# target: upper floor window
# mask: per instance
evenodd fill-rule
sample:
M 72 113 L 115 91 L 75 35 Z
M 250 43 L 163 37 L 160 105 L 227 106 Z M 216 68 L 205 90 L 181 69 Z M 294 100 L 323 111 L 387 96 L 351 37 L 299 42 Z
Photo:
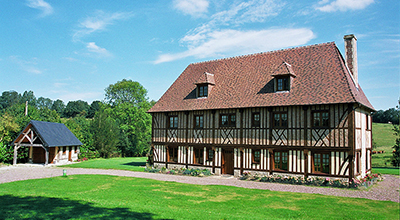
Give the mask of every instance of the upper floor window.
M 284 77 L 279 77 L 278 79 L 278 77 L 275 79 L 276 85 L 275 84 L 276 91 L 289 91 L 290 83 L 290 77 L 288 76 L 282 76 Z
M 195 115 L 194 118 L 194 127 L 195 129 L 199 129 L 203 128 L 204 124 L 204 119 L 203 115 Z
M 204 158 L 204 148 L 194 148 L 194 160 L 195 164 L 203 164 Z
M 257 113 L 253 113 L 252 116 L 252 127 L 260 127 L 260 113 L 256 112 Z
M 286 112 L 278 112 L 273 114 L 273 127 L 278 128 L 287 128 L 288 126 L 288 116 Z
M 280 151 L 278 152 L 274 152 L 274 168 L 278 170 L 288 170 L 288 152 L 286 151 Z
M 313 127 L 329 127 L 329 112 L 327 111 L 319 111 L 317 112 L 313 112 L 312 115 Z
M 314 156 L 314 172 L 321 173 L 325 173 L 329 174 L 330 172 L 330 165 L 329 167 L 330 162 L 330 158 L 328 153 L 315 153 Z
M 220 117 L 220 126 L 223 127 L 236 127 L 236 114 L 221 114 Z
M 169 116 L 168 121 L 168 128 L 172 128 L 173 129 L 178 128 L 178 116 Z
M 207 97 L 208 95 L 208 85 L 206 84 L 204 85 L 198 85 L 197 88 L 197 96 L 200 97 Z
M 260 163 L 261 157 L 261 150 L 259 149 L 257 149 L 253 151 L 252 158 L 252 162 L 254 163 L 258 163 L 256 164 Z

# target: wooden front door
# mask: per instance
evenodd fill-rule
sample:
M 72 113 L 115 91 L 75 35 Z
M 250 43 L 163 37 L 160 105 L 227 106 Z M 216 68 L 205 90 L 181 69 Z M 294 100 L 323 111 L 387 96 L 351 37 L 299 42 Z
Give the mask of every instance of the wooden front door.
M 222 174 L 229 174 L 233 175 L 234 173 L 234 165 L 233 149 L 223 149 L 222 154 Z
M 68 147 L 69 151 L 68 157 L 68 161 L 72 161 L 71 155 L 72 151 L 72 147 Z
M 33 147 L 32 160 L 33 163 L 45 163 L 45 150 L 41 147 Z

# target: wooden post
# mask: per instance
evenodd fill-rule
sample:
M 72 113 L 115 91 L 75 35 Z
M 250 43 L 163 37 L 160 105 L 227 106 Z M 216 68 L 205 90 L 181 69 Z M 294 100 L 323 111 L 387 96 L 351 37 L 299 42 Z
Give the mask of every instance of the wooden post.
M 240 155 L 240 175 L 243 175 L 243 164 L 244 150 L 245 149 L 241 148 L 239 149 Z
M 354 165 L 355 145 L 356 140 L 355 139 L 355 116 L 355 112 L 353 108 L 353 104 L 349 104 L 348 107 L 348 112 L 349 110 L 348 117 L 348 135 L 349 135 L 348 139 L 348 143 L 351 150 L 350 150 L 349 154 L 350 158 L 349 163 L 349 181 L 351 181 L 354 177 Z
M 305 162 L 304 167 L 305 167 L 304 174 L 305 179 L 309 178 L 308 177 L 308 160 L 309 150 L 307 149 L 304 150 L 304 155 L 305 159 L 304 162 L 305 160 L 304 164 Z
M 274 166 L 274 162 L 273 159 L 274 161 L 273 149 L 267 149 L 269 150 L 270 158 L 270 175 L 274 174 L 273 173 Z
M 49 157 L 49 153 L 48 148 L 44 147 L 45 151 L 45 158 L 46 156 L 45 162 L 46 167 L 48 164 Z
M 166 147 L 166 156 L 165 159 L 166 157 L 165 167 L 168 168 L 169 154 L 169 146 L 168 145 L 164 147 Z
M 14 152 L 13 165 L 16 165 L 17 163 L 17 151 L 19 147 L 16 146 L 18 145 L 14 145 Z
M 215 173 L 215 147 L 213 146 L 212 148 L 213 154 L 212 169 L 213 173 Z
M 186 169 L 188 169 L 188 165 L 189 153 L 189 147 L 186 146 L 185 148 L 186 150 Z

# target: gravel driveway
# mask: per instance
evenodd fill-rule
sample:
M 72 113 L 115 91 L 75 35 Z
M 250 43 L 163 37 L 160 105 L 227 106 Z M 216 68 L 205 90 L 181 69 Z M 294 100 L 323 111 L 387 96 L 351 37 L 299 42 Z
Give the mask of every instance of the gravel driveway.
M 88 169 L 80 168 L 66 168 L 47 166 L 49 167 L 39 166 L 20 165 L 16 166 L 0 167 L 0 184 L 3 183 L 29 179 L 46 178 L 63 175 L 63 169 L 66 169 L 68 175 L 84 174 L 96 174 L 120 176 L 144 178 L 165 181 L 171 181 L 183 183 L 205 185 L 226 185 L 246 188 L 259 189 L 265 189 L 273 191 L 281 191 L 307 193 L 313 193 L 326 195 L 361 198 L 367 198 L 367 199 L 399 202 L 399 192 L 400 180 L 399 176 L 387 175 L 383 175 L 384 180 L 373 186 L 367 190 L 353 190 L 336 188 L 318 187 L 284 184 L 247 181 L 242 181 L 232 177 L 219 176 L 201 177 L 181 176 L 175 175 L 159 174 L 119 170 Z

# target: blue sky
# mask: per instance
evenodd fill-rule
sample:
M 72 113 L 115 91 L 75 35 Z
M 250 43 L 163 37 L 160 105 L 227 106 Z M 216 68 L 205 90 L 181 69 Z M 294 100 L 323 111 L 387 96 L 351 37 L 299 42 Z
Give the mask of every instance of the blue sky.
M 215 59 L 334 41 L 342 52 L 344 47 L 343 38 L 344 34 L 355 34 L 358 39 L 359 82 L 370 101 L 377 110 L 396 107 L 400 92 L 400 4 L 398 0 L 328 0 L 302 1 L 258 0 L 243 1 L 227 0 L 158 0 L 146 1 L 119 0 L 115 1 L 87 0 L 62 1 L 48 0 L 0 0 L 0 74 L 1 78 L 0 91 L 14 90 L 20 93 L 32 90 L 37 98 L 41 96 L 65 101 L 84 100 L 90 104 L 93 100 L 104 100 L 104 88 L 125 78 L 140 82 L 148 91 L 149 99 L 158 100 L 179 75 L 190 63 Z

